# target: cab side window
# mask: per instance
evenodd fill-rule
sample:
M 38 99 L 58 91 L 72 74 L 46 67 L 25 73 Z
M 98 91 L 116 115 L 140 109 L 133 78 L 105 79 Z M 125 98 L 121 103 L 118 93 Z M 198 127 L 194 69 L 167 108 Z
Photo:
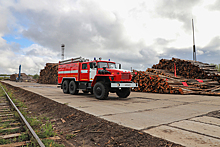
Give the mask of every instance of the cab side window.
M 87 64 L 82 64 L 82 69 L 87 69 Z

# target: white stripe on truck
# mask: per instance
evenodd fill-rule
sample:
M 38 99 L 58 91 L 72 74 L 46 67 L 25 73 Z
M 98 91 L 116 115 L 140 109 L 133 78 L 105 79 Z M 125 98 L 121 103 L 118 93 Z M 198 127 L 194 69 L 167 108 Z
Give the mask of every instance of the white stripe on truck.
M 78 70 L 73 70 L 69 71 L 58 71 L 58 74 L 71 73 L 78 73 Z

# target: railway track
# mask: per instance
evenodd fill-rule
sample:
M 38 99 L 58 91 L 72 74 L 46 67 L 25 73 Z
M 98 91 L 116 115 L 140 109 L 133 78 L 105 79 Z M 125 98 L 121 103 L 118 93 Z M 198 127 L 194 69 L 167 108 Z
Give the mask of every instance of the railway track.
M 6 93 L 0 95 L 0 147 L 19 146 L 31 146 L 31 142 L 30 139 L 35 142 L 41 147 L 45 147 L 45 146 L 37 135 L 32 128 L 20 111 L 6 92 L 2 86 L 0 88 L 0 93 Z

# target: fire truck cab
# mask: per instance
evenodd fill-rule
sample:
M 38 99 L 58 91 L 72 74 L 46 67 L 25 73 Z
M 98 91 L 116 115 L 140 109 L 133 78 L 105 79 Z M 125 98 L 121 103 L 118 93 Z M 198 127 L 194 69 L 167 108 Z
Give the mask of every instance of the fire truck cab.
M 138 87 L 137 83 L 133 83 L 131 80 L 131 72 L 126 70 L 118 69 L 116 67 L 116 63 L 109 60 L 110 61 L 104 61 L 100 59 L 98 60 L 94 59 L 93 61 L 90 61 L 81 57 L 77 58 L 60 61 L 58 67 L 58 84 L 61 85 L 61 89 L 63 89 L 63 93 L 78 94 L 79 90 L 81 90 L 85 93 L 91 92 L 89 93 L 94 94 L 97 99 L 106 99 L 108 96 L 109 92 L 115 93 L 121 98 L 125 98 L 129 96 L 130 94 L 131 88 Z

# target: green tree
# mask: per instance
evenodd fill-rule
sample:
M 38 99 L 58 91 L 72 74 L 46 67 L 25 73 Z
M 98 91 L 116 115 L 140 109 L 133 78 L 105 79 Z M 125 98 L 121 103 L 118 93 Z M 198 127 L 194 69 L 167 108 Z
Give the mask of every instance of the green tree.
M 215 65 L 218 72 L 220 72 L 220 64 L 216 64 L 212 63 L 209 65 Z
M 39 77 L 38 73 L 37 75 L 36 73 L 33 77 L 33 79 L 38 79 Z

